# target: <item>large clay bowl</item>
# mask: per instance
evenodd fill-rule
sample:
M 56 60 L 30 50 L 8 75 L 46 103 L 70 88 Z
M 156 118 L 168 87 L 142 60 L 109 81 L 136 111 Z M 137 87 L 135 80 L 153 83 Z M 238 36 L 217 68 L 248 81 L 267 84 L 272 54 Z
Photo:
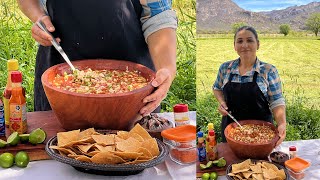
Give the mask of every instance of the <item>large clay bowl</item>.
M 231 149 L 238 158 L 243 159 L 251 158 L 252 159 L 266 159 L 269 154 L 271 153 L 275 146 L 279 138 L 278 133 L 278 131 L 274 125 L 268 122 L 263 121 L 259 120 L 242 120 L 238 122 L 242 125 L 249 124 L 256 124 L 261 125 L 270 126 L 276 133 L 275 137 L 269 142 L 267 143 L 258 143 L 250 144 L 236 141 L 229 136 L 229 133 L 231 129 L 236 127 L 239 126 L 235 123 L 232 123 L 227 126 L 224 132 L 227 142 Z
M 151 83 L 144 87 L 130 92 L 115 94 L 83 94 L 71 92 L 54 87 L 51 83 L 56 75 L 65 72 L 70 72 L 70 67 L 65 63 L 51 67 L 45 71 L 41 78 L 44 89 L 52 109 L 64 129 L 68 130 L 77 129 L 82 129 L 92 127 L 99 129 L 104 129 L 127 130 L 135 120 L 139 118 L 139 111 L 145 104 L 142 102 L 143 98 L 152 93 L 154 89 Z M 126 61 L 112 60 L 104 60 L 100 59 L 98 60 L 90 60 L 72 61 L 73 65 L 78 69 L 83 69 L 90 68 L 94 70 L 112 69 L 125 70 L 127 67 L 129 71 L 133 70 L 137 70 L 141 72 L 141 75 L 150 80 L 155 77 L 154 71 L 142 65 Z

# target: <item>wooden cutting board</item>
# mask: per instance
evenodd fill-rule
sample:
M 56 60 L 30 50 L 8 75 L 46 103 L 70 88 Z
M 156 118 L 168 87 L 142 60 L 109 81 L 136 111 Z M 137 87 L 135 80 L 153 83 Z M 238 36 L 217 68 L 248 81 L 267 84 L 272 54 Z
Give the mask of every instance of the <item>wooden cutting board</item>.
M 56 117 L 52 111 L 38 111 L 36 112 L 28 112 L 27 115 L 28 133 L 37 128 L 41 128 L 46 132 L 47 136 L 46 140 L 43 144 L 33 145 L 29 143 L 24 144 L 20 143 L 16 146 L 6 146 L 5 148 L 1 148 L 0 150 L 0 154 L 5 152 L 9 152 L 14 154 L 18 152 L 19 151 L 25 151 L 29 154 L 30 161 L 40 160 L 51 159 L 48 155 L 45 150 L 45 145 L 46 143 L 49 139 L 57 134 L 57 132 L 65 131 L 61 126 Z M 7 138 L 10 134 L 8 128 L 6 130 L 6 136 Z M 1 140 L 2 139 L 6 140 L 6 138 L 2 136 Z
M 205 164 L 208 162 L 206 161 L 201 162 L 197 161 L 197 167 L 196 171 L 197 177 L 201 177 L 203 173 L 209 172 L 207 173 L 216 172 L 217 172 L 219 176 L 226 175 L 226 170 L 229 165 L 240 160 L 240 159 L 236 157 L 236 156 L 232 151 L 227 143 L 219 143 L 217 146 L 218 155 L 218 159 L 222 157 L 226 160 L 226 164 L 227 163 L 225 167 L 220 168 L 214 165 L 213 166 L 212 168 L 201 170 L 199 165 L 201 164 Z

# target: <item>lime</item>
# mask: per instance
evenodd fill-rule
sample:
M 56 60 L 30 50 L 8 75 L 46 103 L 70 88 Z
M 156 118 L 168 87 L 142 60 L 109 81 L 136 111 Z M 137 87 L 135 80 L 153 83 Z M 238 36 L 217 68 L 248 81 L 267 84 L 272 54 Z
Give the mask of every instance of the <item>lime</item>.
M 2 148 L 6 146 L 7 144 L 7 142 L 1 139 L 0 140 L 0 148 Z
M 20 138 L 18 132 L 14 132 L 8 137 L 7 142 L 7 143 L 11 145 L 12 146 L 14 146 L 18 144 L 20 140 Z
M 35 145 L 38 144 L 42 143 L 44 142 L 46 138 L 46 134 L 45 131 L 40 128 L 38 128 L 34 130 L 30 133 L 29 137 L 29 141 L 30 143 Z
M 212 172 L 211 174 L 210 172 L 210 180 L 217 180 L 218 178 L 218 174 L 216 172 Z
M 29 141 L 29 134 L 20 134 L 19 137 L 20 137 L 20 141 L 23 143 L 25 143 Z
M 223 157 L 219 159 L 217 165 L 218 167 L 222 167 L 226 166 L 226 161 Z
M 206 165 L 207 168 L 211 168 L 213 166 L 213 162 L 212 161 L 208 161 Z
M 23 167 L 21 168 L 27 167 L 27 166 L 29 162 L 29 158 L 28 154 L 24 151 L 19 151 L 15 156 L 15 164 L 19 167 Z
M 207 166 L 203 164 L 201 164 L 199 165 L 201 170 L 203 170 L 207 168 Z
M 208 173 L 204 173 L 201 178 L 203 179 L 201 180 L 209 180 L 210 176 L 210 174 Z
M 0 155 L 0 166 L 4 168 L 8 168 L 12 166 L 13 166 L 14 162 L 14 158 L 13 154 L 9 153 L 4 153 Z

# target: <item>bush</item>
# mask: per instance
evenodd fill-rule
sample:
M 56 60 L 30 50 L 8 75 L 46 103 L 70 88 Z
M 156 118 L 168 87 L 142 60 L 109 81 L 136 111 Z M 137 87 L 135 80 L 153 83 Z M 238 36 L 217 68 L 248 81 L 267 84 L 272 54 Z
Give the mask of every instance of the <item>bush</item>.
M 285 35 L 286 36 L 289 34 L 290 30 L 290 26 L 287 24 L 284 24 L 280 25 L 279 29 L 280 27 L 280 33 Z

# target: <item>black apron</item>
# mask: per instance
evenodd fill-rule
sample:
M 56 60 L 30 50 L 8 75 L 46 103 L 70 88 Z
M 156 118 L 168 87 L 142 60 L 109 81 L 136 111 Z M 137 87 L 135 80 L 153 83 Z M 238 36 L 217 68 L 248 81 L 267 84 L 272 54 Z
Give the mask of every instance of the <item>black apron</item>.
M 227 104 L 228 110 L 238 121 L 245 120 L 261 120 L 273 123 L 272 114 L 269 108 L 269 103 L 256 82 L 258 73 L 255 71 L 252 82 L 243 83 L 231 82 L 234 74 L 230 74 L 229 79 L 227 83 L 223 89 L 223 93 L 225 100 Z M 221 125 L 221 129 L 222 141 L 226 142 L 224 131 L 227 125 L 234 122 L 231 118 L 227 116 L 223 116 Z
M 47 0 L 47 6 L 48 12 L 55 28 L 54 36 L 61 39 L 61 45 L 68 56 L 70 60 L 91 59 L 112 59 L 127 60 L 133 62 L 142 64 L 154 70 L 154 66 L 146 43 L 144 38 L 140 21 L 142 7 L 139 0 L 113 0 L 109 1 L 97 0 Z M 41 111 L 50 110 L 51 108 L 43 89 L 41 81 L 41 76 L 45 70 L 54 65 L 65 62 L 60 54 L 55 50 L 53 46 L 48 47 L 40 46 L 37 54 L 36 61 L 35 79 L 34 88 L 34 111 Z

